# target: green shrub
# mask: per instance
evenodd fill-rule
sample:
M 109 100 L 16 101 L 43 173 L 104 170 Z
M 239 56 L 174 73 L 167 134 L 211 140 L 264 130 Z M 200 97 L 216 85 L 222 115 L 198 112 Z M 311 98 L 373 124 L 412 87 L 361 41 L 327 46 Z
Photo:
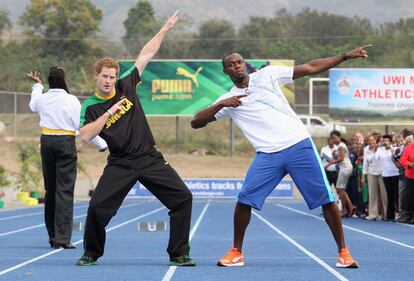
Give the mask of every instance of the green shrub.
M 17 190 L 29 192 L 30 191 L 39 191 L 43 188 L 41 184 L 43 177 L 41 171 L 41 162 L 40 153 L 38 148 L 32 144 L 18 144 L 18 157 L 20 161 L 20 171 L 17 173 L 15 181 L 15 187 Z

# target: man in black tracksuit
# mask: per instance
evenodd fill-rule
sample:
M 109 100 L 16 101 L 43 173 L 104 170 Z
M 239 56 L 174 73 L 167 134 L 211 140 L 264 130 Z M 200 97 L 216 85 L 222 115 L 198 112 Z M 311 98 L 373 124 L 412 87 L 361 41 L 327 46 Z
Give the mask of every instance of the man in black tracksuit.
M 104 58 L 97 62 L 95 69 L 97 84 L 97 90 L 95 94 L 85 101 L 82 106 L 80 132 L 82 139 L 86 141 L 98 134 L 107 142 L 110 153 L 107 164 L 90 201 L 86 223 L 84 238 L 84 255 L 76 262 L 79 266 L 95 264 L 96 260 L 103 255 L 106 235 L 105 227 L 116 212 L 129 191 L 138 180 L 164 204 L 170 211 L 170 238 L 167 250 L 170 257 L 170 265 L 189 266 L 195 266 L 195 261 L 189 257 L 189 237 L 192 203 L 192 194 L 175 171 L 154 146 L 155 142 L 136 92 L 136 87 L 141 81 L 140 76 L 148 62 L 156 53 L 167 32 L 174 26 L 177 16 L 177 12 L 171 16 L 160 30 L 142 49 L 133 67 L 117 80 L 117 76 L 119 69 L 117 62 L 110 58 Z

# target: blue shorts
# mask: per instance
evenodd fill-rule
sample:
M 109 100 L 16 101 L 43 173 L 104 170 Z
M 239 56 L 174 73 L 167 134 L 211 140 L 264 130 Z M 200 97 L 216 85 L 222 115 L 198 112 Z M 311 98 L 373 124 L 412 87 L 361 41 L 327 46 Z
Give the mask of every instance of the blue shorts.
M 238 197 L 238 202 L 252 207 L 259 210 L 262 208 L 265 200 L 286 174 L 289 174 L 301 193 L 310 209 L 312 209 L 336 201 L 335 196 L 329 184 L 317 150 L 312 140 L 308 138 L 292 146 L 280 151 L 272 153 L 264 153 L 258 152 L 251 165 L 248 171 L 243 185 Z

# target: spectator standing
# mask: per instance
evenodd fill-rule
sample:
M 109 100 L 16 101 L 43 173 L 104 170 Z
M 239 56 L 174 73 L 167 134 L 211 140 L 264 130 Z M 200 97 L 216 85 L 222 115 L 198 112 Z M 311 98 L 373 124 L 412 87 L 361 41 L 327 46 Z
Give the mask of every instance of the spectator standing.
M 338 146 L 338 153 L 337 159 L 330 162 L 333 164 L 338 164 L 339 167 L 338 176 L 336 187 L 337 192 L 342 204 L 341 216 L 345 216 L 350 217 L 356 212 L 356 208 L 350 199 L 346 190 L 349 178 L 352 173 L 353 168 L 349 156 L 349 152 L 347 144 L 343 140 L 339 131 L 334 130 L 330 134 L 331 140 L 332 138 L 332 143 Z
M 400 173 L 399 188 L 399 214 L 397 222 L 403 223 L 407 223 L 411 221 L 412 215 L 409 209 L 409 195 L 410 191 L 406 185 L 405 168 L 401 165 Z M 408 129 L 404 129 L 401 134 L 401 135 L 404 140 L 400 147 L 395 151 L 395 158 L 399 161 L 406 147 L 413 143 L 414 140 L 413 135 L 407 135 L 413 132 Z
M 351 146 L 349 150 L 349 155 L 350 159 L 353 169 L 348 181 L 346 189 L 352 203 L 354 203 L 357 209 L 355 215 L 364 218 L 365 216 L 365 210 L 362 201 L 362 197 L 360 192 L 359 183 L 358 166 L 361 159 L 359 156 L 360 154 L 361 146 L 359 143 L 358 136 L 354 135 L 351 140 Z
M 367 175 L 369 196 L 369 200 L 368 215 L 365 219 L 371 220 L 375 220 L 385 218 L 385 214 L 380 215 L 379 200 L 380 200 L 383 210 L 386 210 L 387 201 L 386 194 L 385 186 L 382 177 L 381 165 L 379 159 L 375 156 L 377 149 L 377 137 L 373 135 L 370 135 L 367 140 L 368 145 L 364 149 L 363 170 L 363 174 Z M 366 182 L 365 181 L 365 177 L 362 177 L 362 183 Z
M 321 152 L 320 153 L 323 167 L 324 167 L 327 177 L 328 181 L 331 186 L 336 184 L 337 179 L 338 175 L 338 172 L 336 168 L 336 165 L 332 164 L 334 157 L 333 153 L 337 150 L 337 146 L 333 144 L 331 139 L 330 136 L 327 140 L 328 145 L 321 148 Z
M 382 175 L 387 194 L 387 208 L 385 220 L 395 220 L 395 215 L 398 204 L 398 194 L 399 172 L 399 164 L 393 156 L 394 148 L 392 145 L 392 137 L 389 135 L 384 135 L 383 138 L 384 144 L 379 147 L 377 153 L 381 163 L 382 171 Z
M 49 89 L 46 93 L 42 93 L 44 88 L 38 71 L 27 73 L 27 77 L 35 83 L 32 87 L 32 91 L 29 106 L 33 112 L 38 112 L 40 119 L 39 125 L 42 129 L 40 138 L 41 148 L 42 171 L 43 175 L 45 191 L 45 200 L 44 217 L 49 239 L 48 240 L 50 246 L 56 249 L 62 248 L 67 249 L 73 249 L 76 247 L 71 244 L 74 196 L 74 191 L 77 172 L 77 155 L 75 139 L 80 120 L 80 114 L 81 106 L 79 100 L 75 96 L 70 94 L 66 83 L 64 70 L 58 66 L 54 66 L 49 69 L 47 80 L 49 85 Z M 106 148 L 106 143 L 101 138 L 97 137 L 92 141 L 101 149 Z
M 405 211 L 405 223 L 414 224 L 414 144 L 412 143 L 407 145 L 401 157 L 400 161 L 401 165 L 405 168 L 405 190 L 404 199 L 402 202 L 402 207 Z

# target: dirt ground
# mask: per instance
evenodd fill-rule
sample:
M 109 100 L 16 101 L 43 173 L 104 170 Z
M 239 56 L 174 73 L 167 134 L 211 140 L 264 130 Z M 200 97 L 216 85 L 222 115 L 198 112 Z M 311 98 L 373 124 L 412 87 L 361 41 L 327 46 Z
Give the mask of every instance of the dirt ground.
M 177 154 L 173 153 L 163 153 L 165 158 L 175 169 L 182 178 L 206 178 L 221 177 L 225 178 L 240 177 L 244 177 L 246 171 L 251 161 L 251 157 L 242 157 L 238 156 L 229 158 L 231 157 L 204 155 L 194 155 L 181 153 Z M 107 152 L 100 153 L 96 151 L 95 147 L 88 145 L 82 145 L 78 154 L 79 161 L 87 167 L 88 174 L 92 177 L 99 177 L 103 169 L 106 164 Z M 85 176 L 81 174 L 78 176 L 82 177 Z
M 199 177 L 203 178 L 220 177 L 228 178 L 237 177 L 244 177 L 246 171 L 251 161 L 251 157 L 247 156 L 244 157 L 238 156 L 229 157 L 225 156 L 216 156 L 208 155 L 177 153 L 163 153 L 165 157 L 183 178 L 192 178 Z M 100 176 L 106 163 L 108 152 L 99 153 L 94 146 L 77 142 L 78 154 L 78 159 L 85 167 L 90 177 L 94 178 Z M 0 140 L 0 165 L 3 165 L 8 172 L 18 172 L 20 168 L 20 164 L 18 158 L 18 151 L 16 141 L 6 141 L 3 137 Z M 83 178 L 87 176 L 79 171 L 79 177 Z M 30 140 L 30 142 L 36 144 L 37 140 Z

